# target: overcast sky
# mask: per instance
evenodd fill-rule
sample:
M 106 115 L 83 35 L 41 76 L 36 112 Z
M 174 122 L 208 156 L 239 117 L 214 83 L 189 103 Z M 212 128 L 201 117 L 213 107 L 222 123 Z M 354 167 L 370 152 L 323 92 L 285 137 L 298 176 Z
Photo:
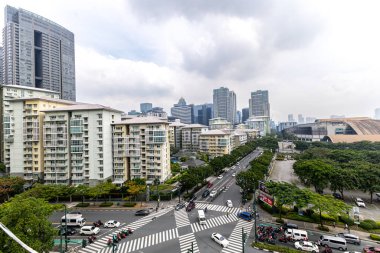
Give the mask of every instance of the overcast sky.
M 238 109 L 248 107 L 249 92 L 261 89 L 269 90 L 272 118 L 277 121 L 286 120 L 289 113 L 325 118 L 331 115 L 362 116 L 373 117 L 375 108 L 380 106 L 380 14 L 380 1 L 289 0 L 233 0 L 110 0 L 0 0 L 0 6 L 3 10 L 6 4 L 31 11 L 64 26 L 75 34 L 77 100 L 82 102 L 97 103 L 127 111 L 134 109 L 139 110 L 139 102 L 152 102 L 154 106 L 161 106 L 170 114 L 170 107 L 183 96 L 187 103 L 199 104 L 212 101 L 212 89 L 224 86 L 236 92 Z M 4 14 L 0 11 L 0 24 L 3 28 Z

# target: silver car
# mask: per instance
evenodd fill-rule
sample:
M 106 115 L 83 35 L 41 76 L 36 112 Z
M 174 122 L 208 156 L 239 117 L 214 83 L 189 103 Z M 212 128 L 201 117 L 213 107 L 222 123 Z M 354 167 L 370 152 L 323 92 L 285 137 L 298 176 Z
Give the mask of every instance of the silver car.
M 348 243 L 359 245 L 361 244 L 361 242 L 360 238 L 356 235 L 345 233 L 339 233 L 335 236 L 341 237 L 347 240 L 345 241 Z

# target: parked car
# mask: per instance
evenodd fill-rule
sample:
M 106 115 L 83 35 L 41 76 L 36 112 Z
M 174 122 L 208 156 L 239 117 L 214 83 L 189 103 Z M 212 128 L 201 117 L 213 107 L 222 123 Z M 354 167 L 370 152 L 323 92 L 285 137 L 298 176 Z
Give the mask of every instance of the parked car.
M 210 192 L 210 191 L 206 189 L 202 194 L 202 197 L 205 198 L 209 196 Z
M 77 230 L 75 228 L 71 227 L 67 227 L 67 230 L 65 226 L 62 226 L 62 229 L 59 225 L 58 230 L 59 228 L 58 233 L 58 235 L 65 235 L 67 234 L 68 236 L 73 235 L 77 233 Z
M 135 212 L 135 215 L 138 216 L 144 216 L 149 215 L 150 211 L 151 210 L 145 209 L 141 209 L 143 210 L 139 210 Z
M 79 211 L 71 211 L 67 213 L 70 214 L 77 215 L 81 215 L 83 214 Z
M 284 223 L 282 227 L 285 229 L 289 229 L 287 228 L 294 229 L 298 229 L 298 225 L 297 224 L 289 223 Z
M 356 198 L 355 202 L 358 207 L 366 207 L 365 203 L 364 202 L 361 198 Z
M 235 177 L 236 175 L 236 173 L 234 173 L 233 172 L 232 177 Z
M 194 201 L 198 198 L 196 197 L 198 196 L 194 195 L 190 198 L 189 202 Z
M 360 245 L 361 243 L 361 242 L 360 238 L 356 235 L 345 233 L 338 233 L 336 236 L 340 237 L 345 238 L 347 243 L 351 243 L 353 244 Z
M 368 246 L 367 246 L 363 248 L 363 253 L 380 253 L 380 247 Z
M 185 203 L 181 202 L 182 203 L 178 203 L 175 208 L 176 212 L 177 211 L 183 208 L 184 206 L 185 208 Z
M 378 201 L 380 201 L 380 191 L 379 193 L 375 193 L 376 196 Z
M 115 220 L 110 220 L 108 221 L 104 224 L 105 229 L 106 228 L 116 228 L 120 226 L 120 222 L 119 222 Z
M 223 175 L 219 175 L 218 178 L 218 179 L 222 179 L 223 177 Z
M 189 203 L 186 208 L 186 211 L 189 212 L 193 209 L 195 208 L 195 202 L 189 202 Z
M 315 253 L 319 252 L 319 248 L 317 244 L 313 242 L 307 241 L 298 241 L 296 242 L 295 243 L 295 247 L 296 249 L 306 251 Z
M 211 197 L 215 197 L 217 193 L 217 191 L 216 190 L 212 190 L 210 194 L 208 195 Z
M 211 235 L 211 239 L 218 243 L 220 245 L 224 248 L 228 247 L 229 243 L 229 241 L 220 234 L 218 233 L 212 233 Z
M 207 184 L 207 188 L 211 188 L 213 185 L 213 183 L 209 182 Z
M 343 199 L 342 195 L 339 193 L 335 192 L 332 194 L 334 198 L 339 199 Z
M 80 235 L 94 235 L 98 234 L 100 230 L 99 227 L 91 226 L 83 226 L 80 231 Z
M 229 207 L 233 207 L 233 204 L 231 200 L 227 200 L 226 203 L 227 206 Z

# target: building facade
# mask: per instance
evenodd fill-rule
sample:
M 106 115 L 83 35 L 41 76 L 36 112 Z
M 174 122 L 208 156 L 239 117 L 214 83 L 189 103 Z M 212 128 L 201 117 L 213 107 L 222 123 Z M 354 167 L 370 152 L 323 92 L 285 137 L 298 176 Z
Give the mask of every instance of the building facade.
M 242 111 L 242 124 L 243 122 L 244 124 L 249 117 L 249 108 L 243 108 Z
M 170 146 L 175 148 L 180 149 L 182 148 L 182 127 L 186 126 L 187 125 L 182 123 L 178 120 L 175 121 L 169 124 L 169 138 Z
M 210 129 L 212 130 L 219 129 L 233 129 L 233 125 L 230 122 L 223 118 L 219 117 L 220 118 L 214 118 L 209 120 L 210 125 Z
M 225 132 L 220 130 L 211 130 L 203 132 L 199 136 L 199 151 L 209 154 L 212 158 L 219 156 L 222 156 L 226 154 L 230 154 L 233 148 L 232 145 L 232 139 L 233 141 L 231 134 Z
M 249 103 L 250 117 L 265 116 L 270 116 L 270 109 L 268 91 L 266 90 L 258 90 L 254 92 L 251 92 L 251 98 L 249 99 Z
M 203 125 L 197 124 L 192 124 L 182 127 L 182 147 L 184 150 L 195 151 L 199 150 L 199 137 L 200 135 L 208 130 L 208 127 Z
M 185 99 L 181 97 L 176 105 L 175 103 L 174 105 L 171 109 L 171 113 L 172 117 L 181 120 L 179 121 L 185 124 L 191 124 L 193 121 L 193 105 L 187 105 Z
M 153 108 L 152 103 L 141 103 L 140 106 L 140 112 L 144 114 L 145 114 Z
M 145 178 L 148 184 L 152 184 L 157 177 L 162 182 L 170 176 L 170 155 L 169 132 L 169 123 L 159 118 L 153 117 L 138 117 L 136 118 L 124 120 L 113 124 L 113 165 L 114 183 L 121 184 L 127 180 L 137 178 Z
M 236 122 L 236 95 L 233 91 L 229 91 L 229 89 L 228 88 L 220 87 L 222 88 L 214 89 L 213 92 L 213 118 L 217 118 L 219 117 L 224 118 L 233 124 L 237 123 Z
M 76 101 L 75 67 L 74 34 L 63 27 L 43 17 L 23 9 L 17 9 L 10 6 L 5 6 L 5 26 L 3 30 L 3 59 L 2 70 L 3 76 L 2 83 L 16 85 L 45 89 L 58 92 L 62 99 Z

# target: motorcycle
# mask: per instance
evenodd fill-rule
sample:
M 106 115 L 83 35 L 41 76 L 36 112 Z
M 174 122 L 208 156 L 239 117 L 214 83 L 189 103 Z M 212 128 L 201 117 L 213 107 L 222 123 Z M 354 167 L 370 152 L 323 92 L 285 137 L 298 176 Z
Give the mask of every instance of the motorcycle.
M 93 235 L 91 236 L 89 236 L 88 239 L 89 244 L 93 243 L 96 239 L 97 238 Z
M 104 224 L 100 221 L 102 220 L 99 220 L 95 222 L 92 224 L 96 227 L 99 227 L 103 225 Z
M 322 249 L 322 253 L 332 253 L 333 252 L 331 248 L 329 247 L 325 247 L 323 251 Z

